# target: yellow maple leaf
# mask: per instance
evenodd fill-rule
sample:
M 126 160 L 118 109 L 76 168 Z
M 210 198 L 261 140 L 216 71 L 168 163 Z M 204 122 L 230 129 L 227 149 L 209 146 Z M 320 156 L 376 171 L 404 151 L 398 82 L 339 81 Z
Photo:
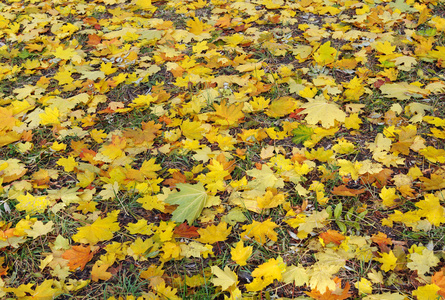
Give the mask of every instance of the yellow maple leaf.
M 33 195 L 29 194 L 21 194 L 16 198 L 19 203 L 16 205 L 16 209 L 26 211 L 26 213 L 30 214 L 41 213 L 45 211 L 45 210 L 51 203 L 50 199 L 46 196 L 40 196 L 34 197 Z
M 367 279 L 362 277 L 359 281 L 355 283 L 355 287 L 358 289 L 360 294 L 371 294 L 372 292 L 372 283 Z
M 56 163 L 57 165 L 62 166 L 63 166 L 65 171 L 68 172 L 70 172 L 74 170 L 74 168 L 78 166 L 78 164 L 72 156 L 70 156 L 66 158 L 60 158 Z
M 314 59 L 318 64 L 322 66 L 327 65 L 334 62 L 339 57 L 340 53 L 335 48 L 331 47 L 331 41 L 328 41 L 319 47 L 315 53 L 313 55 Z
M 250 256 L 252 253 L 253 247 L 251 246 L 244 247 L 243 242 L 241 239 L 236 245 L 236 247 L 231 249 L 231 254 L 232 260 L 234 260 L 238 265 L 243 266 L 247 264 L 247 260 Z
M 305 109 L 300 113 L 307 115 L 305 119 L 308 124 L 314 125 L 320 122 L 324 128 L 328 128 L 334 126 L 336 121 L 343 123 L 346 117 L 346 113 L 339 108 L 335 103 L 330 103 L 325 100 L 321 98 L 316 98 L 316 99 L 300 106 Z
M 181 298 L 176 295 L 177 291 L 177 289 L 165 285 L 165 282 L 160 282 L 160 283 L 153 287 L 156 292 L 157 295 L 161 296 L 161 299 L 177 300 L 181 300 L 183 298 Z
M 212 274 L 213 274 L 217 277 L 216 278 L 212 278 L 211 280 L 214 285 L 221 286 L 221 287 L 223 291 L 233 288 L 231 287 L 235 287 L 238 282 L 238 279 L 237 274 L 230 270 L 228 266 L 225 266 L 224 271 L 217 266 L 212 266 L 211 268 Z
M 247 240 L 249 238 L 253 237 L 258 243 L 263 244 L 267 241 L 267 237 L 273 241 L 277 241 L 277 234 L 274 230 L 278 225 L 269 219 L 268 219 L 263 222 L 259 222 L 253 219 L 253 223 L 248 225 L 243 225 L 242 229 L 245 231 L 241 235 L 243 240 Z
M 280 193 L 276 194 L 272 193 L 273 192 L 269 190 L 261 197 L 257 197 L 257 199 L 256 200 L 260 209 L 265 209 L 277 207 L 279 205 L 285 202 L 285 195 Z
M 227 228 L 228 223 L 223 222 L 221 222 L 217 225 L 210 225 L 203 229 L 199 229 L 196 231 L 200 234 L 200 238 L 196 240 L 200 242 L 203 243 L 213 244 L 220 241 L 224 241 L 228 238 L 227 237 L 231 232 L 232 227 Z
M 305 217 L 303 222 L 299 224 L 298 225 L 298 231 L 299 229 L 297 236 L 301 239 L 303 239 L 307 237 L 309 233 L 311 233 L 315 228 L 319 228 L 324 227 L 325 220 L 330 216 L 324 208 L 323 210 L 319 212 L 315 211 L 309 216 Z
M 399 197 L 396 193 L 396 189 L 394 188 L 387 188 L 386 186 L 384 187 L 383 187 L 379 195 L 382 200 L 383 200 L 382 203 L 384 206 L 389 207 L 393 206 L 397 204 L 396 200 L 400 198 Z
M 205 131 L 203 127 L 202 126 L 201 122 L 197 121 L 191 121 L 187 119 L 182 122 L 182 123 L 180 127 L 182 132 L 184 136 L 190 139 L 194 139 L 199 140 L 203 138 L 204 131 Z
M 269 107 L 265 112 L 267 116 L 274 118 L 282 117 L 287 115 L 293 112 L 298 106 L 299 102 L 295 99 L 291 97 L 282 97 L 278 99 L 273 101 L 269 106 Z
M 265 280 L 271 283 L 272 283 L 274 279 L 281 281 L 282 277 L 282 272 L 283 274 L 286 270 L 286 265 L 283 261 L 283 260 L 279 255 L 277 259 L 273 258 L 270 259 L 266 262 L 260 265 L 252 272 L 252 276 L 255 277 L 261 277 Z
M 309 278 L 305 268 L 300 265 L 296 266 L 292 265 L 291 266 L 287 266 L 286 271 L 282 274 L 283 278 L 283 282 L 288 283 L 286 284 L 293 283 L 297 286 L 302 286 L 306 284 L 308 284 Z
M 337 284 L 332 278 L 333 274 L 337 273 L 339 271 L 339 267 L 335 264 L 332 265 L 324 263 L 317 262 L 306 272 L 309 277 L 309 285 L 312 289 L 316 289 L 321 292 L 332 291 L 336 290 Z
M 98 219 L 90 225 L 83 226 L 78 228 L 78 232 L 72 236 L 73 241 L 80 243 L 89 244 L 93 245 L 100 241 L 108 240 L 113 238 L 113 233 L 120 229 L 119 223 L 117 221 L 117 217 L 120 211 L 116 210 L 109 213 L 107 217 Z
M 103 143 L 105 138 L 107 137 L 107 134 L 102 130 L 93 129 L 90 133 L 90 135 L 96 143 Z
M 396 46 L 392 46 L 390 42 L 388 41 L 384 41 L 383 43 L 381 42 L 377 42 L 375 46 L 375 48 L 377 51 L 386 55 L 394 54 L 394 53 Z
M 441 289 L 441 288 L 435 284 L 428 284 L 423 286 L 419 286 L 416 290 L 412 292 L 412 295 L 417 297 L 418 300 L 434 300 L 442 298 L 438 295 L 438 291 L 442 290 Z
M 52 279 L 50 280 L 46 280 L 36 287 L 34 291 L 30 292 L 31 296 L 29 296 L 30 299 L 53 299 L 58 298 L 56 297 L 64 292 L 59 288 L 58 288 L 56 283 Z
M 138 260 L 144 261 L 147 260 L 147 259 L 144 254 L 145 253 L 155 245 L 151 239 L 146 239 L 145 241 L 138 237 L 129 247 L 127 250 L 128 255 L 133 257 L 133 259 Z
M 36 221 L 32 226 L 32 229 L 29 230 L 25 230 L 25 231 L 28 235 L 29 236 L 34 238 L 34 239 L 40 236 L 45 235 L 53 230 L 53 225 L 55 224 L 51 221 L 50 221 L 45 224 L 44 223 L 40 221 Z
M 46 107 L 44 113 L 39 114 L 40 119 L 40 123 L 41 125 L 45 125 L 60 124 L 60 119 L 59 121 L 60 114 L 59 109 L 56 107 L 52 108 L 48 107 Z
M 92 183 L 95 178 L 95 173 L 88 170 L 84 170 L 86 171 L 83 173 L 78 173 L 76 176 L 78 181 L 80 181 L 76 184 L 81 187 L 86 187 L 90 185 Z
M 422 155 L 427 159 L 433 163 L 437 163 L 437 162 L 441 163 L 445 163 L 445 150 L 443 149 L 437 149 L 431 146 L 429 146 L 427 147 L 422 149 L 418 152 Z
M 169 261 L 171 259 L 178 259 L 181 257 L 182 251 L 180 245 L 176 244 L 178 243 L 170 242 L 166 242 L 162 245 L 162 249 L 160 249 L 164 252 L 161 257 L 161 260 L 165 262 L 165 261 Z
M 98 260 L 94 265 L 91 272 L 91 277 L 94 282 L 96 282 L 99 280 L 103 280 L 105 281 L 111 278 L 112 276 L 113 275 L 109 272 L 107 272 L 107 269 L 111 266 L 107 264 L 100 264 L 100 262 Z
M 382 263 L 381 269 L 386 272 L 387 272 L 390 270 L 394 270 L 394 269 L 396 266 L 397 262 L 397 258 L 394 254 L 392 250 L 388 253 L 379 253 L 381 257 L 379 258 L 375 258 L 375 260 Z
M 18 121 L 14 116 L 14 112 L 10 109 L 0 107 L 0 131 L 6 129 L 11 129 L 15 126 Z
M 408 258 L 411 261 L 407 263 L 407 267 L 412 270 L 416 270 L 418 275 L 423 275 L 428 272 L 429 272 L 431 267 L 436 267 L 440 261 L 440 260 L 435 254 L 434 256 L 434 252 L 426 248 L 424 249 L 423 249 L 421 253 L 414 252 L 409 255 Z
M 244 105 L 242 103 L 238 104 L 232 104 L 228 105 L 224 99 L 219 106 L 216 102 L 214 105 L 215 110 L 213 119 L 216 124 L 224 126 L 233 126 L 239 124 L 239 119 L 244 118 L 244 114 L 242 111 Z
M 56 151 L 62 151 L 66 150 L 67 145 L 63 143 L 59 143 L 56 141 L 50 146 L 51 150 Z
M 187 23 L 186 23 L 189 28 L 189 32 L 196 35 L 199 35 L 204 32 L 205 28 L 206 28 L 206 24 L 201 21 L 196 17 L 192 20 L 188 20 Z
M 125 227 L 129 232 L 131 234 L 138 234 L 149 235 L 153 234 L 153 223 L 148 224 L 147 221 L 148 220 L 138 220 L 138 222 L 136 223 L 130 223 Z
M 426 194 L 425 199 L 420 201 L 415 204 L 420 210 L 415 213 L 421 217 L 426 217 L 429 222 L 433 225 L 438 226 L 445 222 L 445 208 L 441 206 L 439 198 L 432 194 Z
M 70 60 L 68 59 L 74 58 L 75 61 L 80 62 L 81 60 L 80 56 L 77 54 L 76 50 L 70 48 L 64 49 L 63 50 L 63 46 L 58 46 L 55 51 L 54 54 L 55 57 L 58 58 L 65 60 Z

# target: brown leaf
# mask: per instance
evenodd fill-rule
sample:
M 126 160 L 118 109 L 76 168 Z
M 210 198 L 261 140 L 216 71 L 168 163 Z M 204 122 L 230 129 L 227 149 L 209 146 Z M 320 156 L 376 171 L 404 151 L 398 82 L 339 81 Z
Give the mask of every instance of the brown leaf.
M 366 185 L 371 184 L 375 182 L 377 187 L 380 188 L 387 185 L 387 182 L 390 178 L 393 172 L 391 169 L 383 169 L 383 170 L 376 174 L 371 174 L 367 173 L 360 176 L 361 184 Z

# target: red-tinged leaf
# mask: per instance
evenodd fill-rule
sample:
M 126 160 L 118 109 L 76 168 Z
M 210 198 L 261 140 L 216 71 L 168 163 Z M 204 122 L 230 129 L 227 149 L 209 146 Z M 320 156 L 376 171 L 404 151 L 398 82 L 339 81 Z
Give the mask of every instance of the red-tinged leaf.
M 301 120 L 304 116 L 301 114 L 300 113 L 306 109 L 304 108 L 297 108 L 293 113 L 289 114 L 289 117 L 297 120 Z
M 192 238 L 199 237 L 200 235 L 197 231 L 198 228 L 194 226 L 190 226 L 186 223 L 184 222 L 177 226 L 174 230 L 174 235 L 178 237 Z
M 375 83 L 374 81 L 374 86 L 375 88 L 379 88 L 383 85 L 388 82 L 390 82 L 390 80 L 386 77 L 383 79 L 378 79 Z

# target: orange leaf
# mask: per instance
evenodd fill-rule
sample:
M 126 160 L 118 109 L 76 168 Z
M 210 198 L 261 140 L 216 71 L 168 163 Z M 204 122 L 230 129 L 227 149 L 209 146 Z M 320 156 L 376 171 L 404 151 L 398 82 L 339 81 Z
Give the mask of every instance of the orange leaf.
M 68 266 L 69 266 L 71 271 L 80 268 L 80 270 L 83 270 L 86 264 L 92 259 L 93 255 L 93 254 L 90 249 L 90 246 L 85 247 L 81 246 L 72 246 L 72 248 L 68 250 L 65 251 L 62 256 L 65 259 L 69 260 Z
M 333 243 L 337 245 L 340 245 L 341 243 L 345 238 L 341 233 L 335 230 L 329 230 L 326 232 L 324 232 L 320 234 L 320 236 L 323 240 L 326 245 L 327 245 L 332 242 Z
M 8 267 L 4 268 L 5 267 L 0 266 L 0 276 L 6 276 L 7 274 Z
M 229 28 L 231 24 L 231 20 L 230 16 L 226 15 L 224 16 L 219 18 L 216 23 L 215 26 L 215 27 L 218 26 L 222 28 Z
M 84 23 L 89 25 L 93 25 L 97 24 L 97 19 L 93 17 L 87 17 L 83 19 Z
M 374 243 L 378 244 L 382 252 L 386 252 L 389 251 L 389 247 L 388 249 L 387 245 L 392 245 L 392 241 L 391 239 L 387 237 L 387 235 L 381 232 L 377 233 L 379 234 L 374 234 L 371 238 L 371 239 Z
M 445 278 L 444 269 L 442 269 L 442 270 L 435 273 L 432 277 L 432 283 L 440 287 L 440 289 L 437 293 L 443 297 L 445 297 Z
M 179 171 L 177 171 L 172 174 L 172 177 L 174 178 L 169 178 L 163 181 L 163 184 L 170 187 L 170 188 L 174 188 L 176 187 L 176 183 L 186 183 L 186 176 L 182 173 Z
M 97 36 L 99 35 L 93 34 L 89 34 L 91 35 L 88 35 L 89 40 L 88 40 L 87 44 L 91 46 L 95 46 L 101 43 L 101 37 Z
M 361 194 L 365 192 L 365 189 L 350 189 L 345 186 L 347 185 L 340 185 L 342 186 L 334 187 L 332 194 L 336 195 L 345 196 L 355 196 L 359 194 Z

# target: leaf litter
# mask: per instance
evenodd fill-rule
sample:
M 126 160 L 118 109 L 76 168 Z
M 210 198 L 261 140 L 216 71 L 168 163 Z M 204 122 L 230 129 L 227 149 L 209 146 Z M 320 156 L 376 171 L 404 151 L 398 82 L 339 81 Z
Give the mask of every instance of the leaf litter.
M 53 1 L 18 1 L 4 1 L 0 6 L 0 214 L 0 298 L 49 299 L 61 298 L 152 299 L 210 298 L 239 299 L 440 299 L 445 296 L 443 225 L 445 221 L 444 78 L 445 4 L 442 0 L 403 1 L 286 1 L 282 0 L 234 1 L 145 1 L 141 0 Z

